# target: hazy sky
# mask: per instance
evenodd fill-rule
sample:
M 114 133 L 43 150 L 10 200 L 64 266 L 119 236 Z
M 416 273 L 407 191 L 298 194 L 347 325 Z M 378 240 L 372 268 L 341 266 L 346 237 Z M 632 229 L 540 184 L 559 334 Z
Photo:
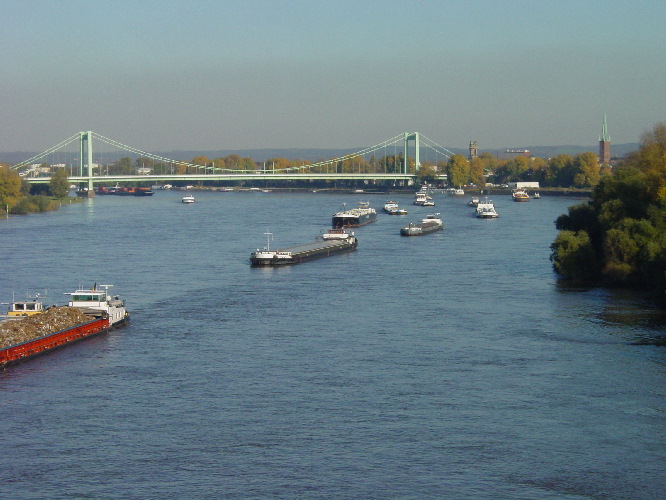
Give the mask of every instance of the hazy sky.
M 373 145 L 403 132 L 417 131 L 447 148 L 466 148 L 470 140 L 477 140 L 480 149 L 537 145 L 597 145 L 605 112 L 613 143 L 638 142 L 640 134 L 666 118 L 666 3 L 662 0 L 456 1 L 240 0 L 0 0 L 0 92 L 2 120 L 0 151 L 42 151 L 85 129 L 146 151 L 269 148 L 349 148 Z

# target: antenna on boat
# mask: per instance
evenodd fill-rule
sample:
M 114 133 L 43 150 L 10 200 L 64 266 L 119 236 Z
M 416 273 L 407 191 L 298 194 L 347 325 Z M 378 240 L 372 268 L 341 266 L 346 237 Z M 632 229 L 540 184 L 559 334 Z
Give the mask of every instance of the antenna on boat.
M 267 242 L 266 251 L 270 251 L 270 242 L 272 239 L 273 233 L 269 232 L 266 232 L 263 234 L 267 236 Z

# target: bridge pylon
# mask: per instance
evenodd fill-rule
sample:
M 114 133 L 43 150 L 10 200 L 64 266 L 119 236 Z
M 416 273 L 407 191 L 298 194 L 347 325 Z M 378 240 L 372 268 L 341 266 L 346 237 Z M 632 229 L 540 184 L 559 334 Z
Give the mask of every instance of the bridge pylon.
M 87 157 L 87 174 L 88 178 L 86 196 L 90 198 L 95 196 L 92 178 L 93 174 L 93 159 L 92 136 L 92 131 L 87 131 L 85 132 L 80 132 L 80 154 L 79 158 L 80 162 L 79 167 L 79 176 L 83 177 L 84 163 L 84 157 Z
M 409 133 L 405 132 L 404 135 L 404 157 L 403 173 L 408 175 L 409 171 L 408 156 L 409 142 L 414 140 L 414 151 L 415 171 L 418 171 L 420 167 L 419 136 L 418 132 Z

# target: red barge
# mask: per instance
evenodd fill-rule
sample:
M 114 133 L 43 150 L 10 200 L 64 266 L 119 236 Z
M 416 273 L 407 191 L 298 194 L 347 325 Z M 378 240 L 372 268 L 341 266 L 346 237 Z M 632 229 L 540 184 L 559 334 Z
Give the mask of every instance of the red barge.
M 0 350 L 0 368 L 16 364 L 36 356 L 41 355 L 75 342 L 105 332 L 109 331 L 109 322 L 108 318 L 100 318 L 81 324 L 32 340 L 10 346 Z
M 112 285 L 102 285 L 106 290 L 98 290 L 96 286 L 89 290 L 80 290 L 67 294 L 73 296 L 68 306 L 78 308 L 88 316 L 90 320 L 43 336 L 5 347 L 0 349 L 0 369 L 13 365 L 91 337 L 124 325 L 129 321 L 130 317 L 124 306 L 124 302 L 117 297 L 113 297 L 108 294 L 108 288 Z

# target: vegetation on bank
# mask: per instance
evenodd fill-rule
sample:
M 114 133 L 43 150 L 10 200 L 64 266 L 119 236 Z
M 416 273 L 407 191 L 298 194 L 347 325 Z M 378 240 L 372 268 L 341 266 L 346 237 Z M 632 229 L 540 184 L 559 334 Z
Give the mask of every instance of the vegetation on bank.
M 31 187 L 17 172 L 4 165 L 0 165 L 0 214 L 25 214 L 39 212 L 44 212 L 57 209 L 69 193 L 69 182 L 65 171 L 61 169 L 53 175 L 45 194 L 31 194 Z
M 559 233 L 552 245 L 551 261 L 556 272 L 566 278 L 580 284 L 600 283 L 609 286 L 630 287 L 645 290 L 653 294 L 662 306 L 666 306 L 666 124 L 660 122 L 650 131 L 644 133 L 638 150 L 631 154 L 613 169 L 613 173 L 602 177 L 592 191 L 591 200 L 571 207 L 555 221 Z

